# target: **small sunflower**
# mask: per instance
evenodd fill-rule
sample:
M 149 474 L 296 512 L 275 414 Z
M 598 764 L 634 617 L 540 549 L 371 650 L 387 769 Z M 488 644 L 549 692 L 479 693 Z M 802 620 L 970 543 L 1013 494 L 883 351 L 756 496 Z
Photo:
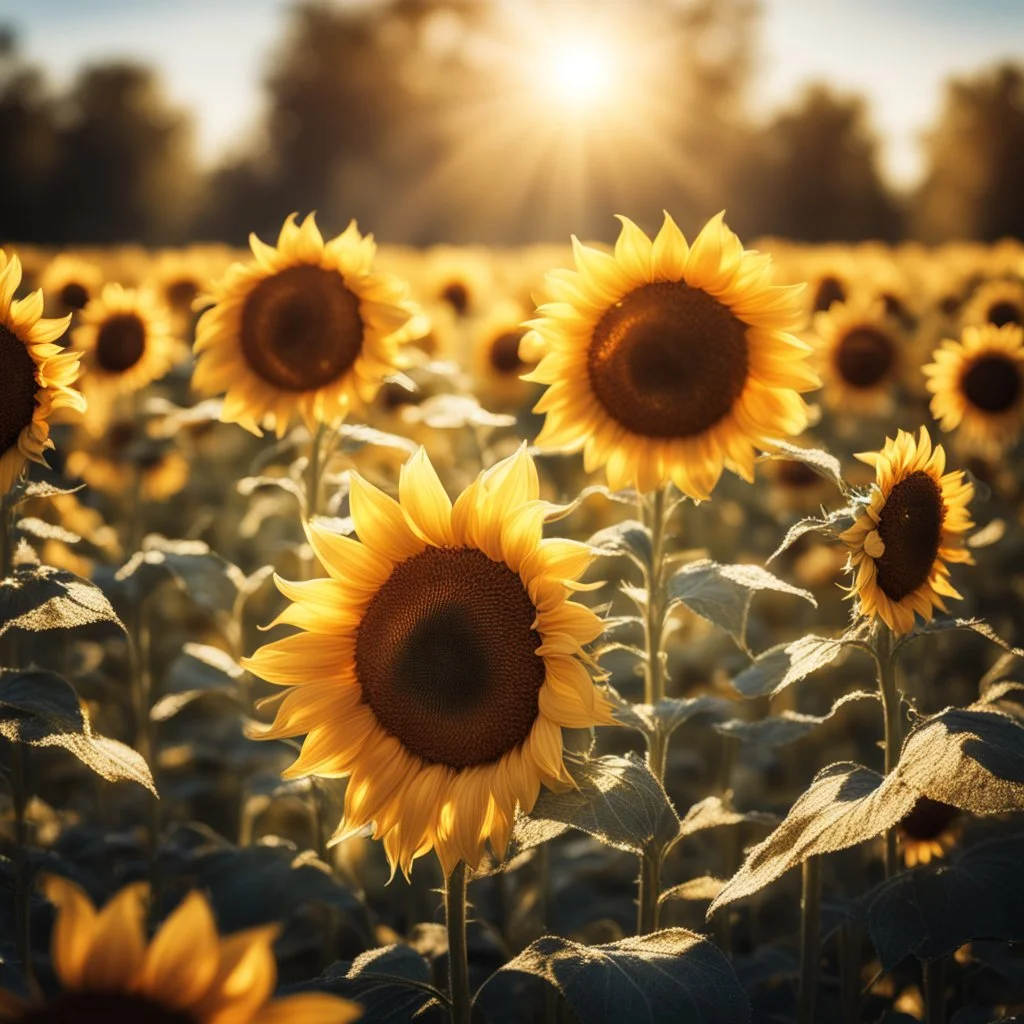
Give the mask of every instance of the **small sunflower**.
M 44 1001 L 27 1001 L 0 991 L 0 1020 L 31 1024 L 83 1024 L 95 1021 L 105 1024 L 223 1024 L 346 1024 L 362 1014 L 358 1005 L 323 992 L 271 999 L 278 972 L 271 947 L 278 930 L 275 926 L 258 927 L 221 939 L 206 897 L 190 892 L 147 944 L 145 931 L 146 885 L 134 884 L 123 888 L 100 912 L 77 884 L 51 875 L 44 883 L 47 897 L 58 907 L 51 946 L 54 970 L 61 985 L 60 993 Z
M 549 385 L 534 410 L 548 414 L 536 444 L 552 450 L 582 451 L 587 472 L 603 465 L 613 489 L 634 485 L 645 492 L 671 479 L 682 492 L 698 500 L 707 499 L 726 467 L 752 482 L 756 450 L 780 435 L 799 433 L 807 424 L 807 408 L 799 393 L 818 387 L 818 379 L 805 362 L 809 347 L 789 333 L 801 322 L 800 286 L 772 285 L 771 257 L 743 249 L 738 237 L 725 226 L 721 213 L 708 222 L 690 247 L 669 215 L 653 242 L 626 217 L 613 255 L 574 242 L 577 271 L 554 271 L 546 287 L 555 300 L 539 307 L 540 318 L 530 324 L 547 345 L 538 368 L 525 378 Z
M 12 299 L 21 282 L 20 260 L 0 250 L 0 405 L 0 498 L 10 491 L 28 460 L 45 465 L 44 452 L 54 446 L 49 436 L 49 418 L 56 409 L 67 408 L 82 413 L 87 406 L 84 396 L 72 387 L 79 374 L 79 354 L 66 352 L 54 343 L 66 330 L 69 318 L 42 319 L 43 295 L 39 290 L 19 300 Z
M 991 324 L 965 327 L 960 341 L 946 340 L 933 355 L 933 362 L 923 368 L 928 390 L 932 392 L 930 410 L 944 431 L 957 429 L 969 447 L 980 453 L 996 456 L 1018 440 L 1024 420 L 1024 329 L 1010 322 L 1000 328 Z
M 353 221 L 342 234 L 325 243 L 312 214 L 297 226 L 294 213 L 285 222 L 274 248 L 250 236 L 254 260 L 233 265 L 205 299 L 212 303 L 197 322 L 195 350 L 199 357 L 194 376 L 195 387 L 206 396 L 226 392 L 222 417 L 260 435 L 262 422 L 283 435 L 294 415 L 300 415 L 310 428 L 342 421 L 351 409 L 372 402 L 382 382 L 398 365 L 397 347 L 422 333 L 422 319 L 406 297 L 406 288 L 397 278 L 372 271 L 376 247 L 372 236 L 362 236 Z
M 916 612 L 927 622 L 935 607 L 945 611 L 943 599 L 962 597 L 950 583 L 947 562 L 970 563 L 974 560 L 964 546 L 964 533 L 972 527 L 967 506 L 973 494 L 973 484 L 965 482 L 962 470 L 945 473 L 945 452 L 941 446 L 933 446 L 927 431 L 922 426 L 918 439 L 900 429 L 895 440 L 887 439 L 882 452 L 858 453 L 857 458 L 875 468 L 876 478 L 867 504 L 861 511 L 854 525 L 840 536 L 850 548 L 847 568 L 857 574 L 850 594 L 858 598 L 862 615 L 880 618 L 897 635 L 912 629 Z
M 881 299 L 870 300 L 859 294 L 846 303 L 833 305 L 828 312 L 817 314 L 814 320 L 817 366 L 825 384 L 823 394 L 826 402 L 833 408 L 862 414 L 883 412 L 891 406 L 891 394 L 899 375 L 902 349 L 905 344 L 903 332 L 896 318 L 888 314 Z
M 97 294 L 103 282 L 103 273 L 99 266 L 72 254 L 62 253 L 55 256 L 41 272 L 39 283 L 48 300 L 60 314 L 75 313 L 85 308 L 92 297 Z
M 452 505 L 422 448 L 401 470 L 398 502 L 354 474 L 350 509 L 360 542 L 313 523 L 309 540 L 330 578 L 277 585 L 294 603 L 277 619 L 304 631 L 262 647 L 244 664 L 263 680 L 290 687 L 263 739 L 306 735 L 300 755 L 284 776 L 350 777 L 337 841 L 372 822 L 393 868 L 409 873 L 413 859 L 435 849 L 447 874 L 462 860 L 475 869 L 488 842 L 499 853 L 505 850 L 517 804 L 528 812 L 543 785 L 563 789 L 572 784 L 563 762 L 561 729 L 613 723 L 610 705 L 591 680 L 582 648 L 602 633 L 602 621 L 589 609 L 568 599 L 593 557 L 586 545 L 563 539 L 541 539 L 545 513 L 534 463 L 524 448 L 479 476 Z
M 522 324 L 524 317 L 522 308 L 518 303 L 507 301 L 495 304 L 472 328 L 472 363 L 475 393 L 487 408 L 514 407 L 524 404 L 535 391 L 535 386 L 521 379 L 523 375 L 532 369 L 535 362 L 528 362 L 521 346 L 522 340 L 527 331 Z
M 955 846 L 960 837 L 962 812 L 954 806 L 925 797 L 920 797 L 908 815 L 899 822 L 896 829 L 900 849 L 905 865 L 912 868 L 918 865 L 926 865 L 934 858 L 942 858 Z
M 172 334 L 168 313 L 159 301 L 146 291 L 123 288 L 119 283 L 109 283 L 86 306 L 72 335 L 73 347 L 83 353 L 87 372 L 83 380 L 83 390 L 94 405 L 97 417 L 93 422 L 97 427 L 107 421 L 101 414 L 109 409 L 117 396 L 136 392 L 164 376 L 173 366 L 179 353 L 179 346 Z
M 984 282 L 977 287 L 963 307 L 961 320 L 966 325 L 992 324 L 997 327 L 1013 324 L 1024 327 L 1024 283 L 1010 279 L 998 279 Z

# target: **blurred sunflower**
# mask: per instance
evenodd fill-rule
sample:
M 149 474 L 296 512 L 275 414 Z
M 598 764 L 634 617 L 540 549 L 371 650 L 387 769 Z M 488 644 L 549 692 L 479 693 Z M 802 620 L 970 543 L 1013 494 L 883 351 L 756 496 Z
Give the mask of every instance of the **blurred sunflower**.
M 978 453 L 995 456 L 1015 443 L 1024 422 L 1024 329 L 1009 322 L 1000 328 L 990 324 L 965 327 L 960 341 L 946 340 L 933 355 L 933 362 L 923 368 L 929 390 L 933 395 L 930 406 L 932 414 L 945 432 L 957 429 L 969 447 Z
M 91 300 L 82 312 L 79 323 L 72 333 L 73 347 L 84 354 L 87 372 L 83 380 L 83 388 L 96 415 L 87 424 L 97 433 L 104 428 L 116 397 L 136 392 L 164 376 L 173 366 L 179 353 L 179 346 L 172 334 L 167 311 L 154 296 L 145 291 L 124 288 L 118 283 L 107 283 L 99 296 Z
M 147 944 L 144 926 L 147 890 L 144 884 L 127 885 L 99 912 L 84 891 L 67 879 L 51 876 L 45 882 L 46 896 L 58 907 L 52 942 L 52 960 L 62 991 L 48 1000 L 27 1002 L 10 993 L 0 991 L 0 1020 L 32 1024 L 245 1024 L 346 1024 L 362 1015 L 358 1005 L 323 992 L 271 999 L 278 972 L 271 947 L 278 931 L 275 926 L 258 927 L 221 939 L 206 897 L 191 891 Z
M 48 302 L 53 304 L 54 310 L 64 314 L 77 312 L 83 309 L 99 290 L 103 281 L 103 273 L 98 266 L 71 253 L 62 253 L 55 256 L 42 271 L 39 282 Z
M 1020 326 L 1024 325 L 1024 283 L 1010 279 L 998 279 L 984 282 L 977 287 L 964 305 L 962 312 L 962 322 L 966 325 L 992 324 L 997 327 L 1013 324 Z
M 847 568 L 856 573 L 851 595 L 858 597 L 861 615 L 880 618 L 897 635 L 913 628 L 915 613 L 928 621 L 935 606 L 944 611 L 943 597 L 961 598 L 950 582 L 947 562 L 971 563 L 973 559 L 965 547 L 963 534 L 972 527 L 967 506 L 973 494 L 973 484 L 965 482 L 962 470 L 945 473 L 945 452 L 941 446 L 934 447 L 924 426 L 917 439 L 900 429 L 895 440 L 887 439 L 882 452 L 859 453 L 856 457 L 875 468 L 876 478 L 867 504 L 861 511 L 854 525 L 840 536 L 850 548 Z
M 646 492 L 670 478 L 685 495 L 706 500 L 726 467 L 752 482 L 756 447 L 770 447 L 771 438 L 800 432 L 807 424 L 807 408 L 799 393 L 818 387 L 819 381 L 805 361 L 810 348 L 788 332 L 801 322 L 800 286 L 773 285 L 771 257 L 743 249 L 738 237 L 725 226 L 721 213 L 706 224 L 691 247 L 669 215 L 653 242 L 626 217 L 612 256 L 574 241 L 577 271 L 553 271 L 546 287 L 556 300 L 542 305 L 531 325 L 546 344 L 546 353 L 527 379 L 550 385 L 534 409 L 548 414 L 536 444 L 547 449 L 583 452 L 587 472 L 603 465 L 614 490 L 633 485 Z
M 942 858 L 955 846 L 960 837 L 962 812 L 954 806 L 925 797 L 920 797 L 908 815 L 899 822 L 896 829 L 900 850 L 906 866 L 912 868 L 918 865 L 926 865 L 934 858 Z
M 12 299 L 21 282 L 21 268 L 17 256 L 9 256 L 0 248 L 0 387 L 3 393 L 0 403 L 0 498 L 9 492 L 29 459 L 45 466 L 44 452 L 52 447 L 49 419 L 54 410 L 65 408 L 81 413 L 86 409 L 86 399 L 72 387 L 79 374 L 79 354 L 66 352 L 54 342 L 64 334 L 69 318 L 42 319 L 43 295 L 39 290 L 19 300 Z
M 397 347 L 422 333 L 422 320 L 406 297 L 406 288 L 397 278 L 372 271 L 376 247 L 372 236 L 362 236 L 353 221 L 342 234 L 325 243 L 312 214 L 297 226 L 294 213 L 286 219 L 274 248 L 251 236 L 252 262 L 234 264 L 206 298 L 213 303 L 197 322 L 195 350 L 199 357 L 193 383 L 202 394 L 215 395 L 226 391 L 222 417 L 260 435 L 262 422 L 283 435 L 294 415 L 300 415 L 311 430 L 319 423 L 334 424 L 344 419 L 352 408 L 372 402 L 382 382 L 398 366 Z
M 534 366 L 524 358 L 521 342 L 527 331 L 522 325 L 524 311 L 517 303 L 508 301 L 494 304 L 472 329 L 472 363 L 475 394 L 488 409 L 514 407 L 523 404 L 535 390 L 535 386 L 520 378 Z
M 585 544 L 541 537 L 545 515 L 534 461 L 523 449 L 480 475 L 452 505 L 422 448 L 401 470 L 398 503 L 356 475 L 352 477 L 351 512 L 360 542 L 313 523 L 309 532 L 311 545 L 331 578 L 277 584 L 294 603 L 276 621 L 301 627 L 303 632 L 266 645 L 244 664 L 268 682 L 292 687 L 280 703 L 274 723 L 260 738 L 280 738 L 306 734 L 300 756 L 284 776 L 350 777 L 338 840 L 372 822 L 393 869 L 409 873 L 413 859 L 435 849 L 447 874 L 462 860 L 475 869 L 488 841 L 499 854 L 506 848 L 516 806 L 531 810 L 543 784 L 557 789 L 573 785 L 562 761 L 562 729 L 613 723 L 609 704 L 593 684 L 581 647 L 600 635 L 603 623 L 592 611 L 568 599 L 593 556 Z
M 170 439 L 152 437 L 132 419 L 117 419 L 110 423 L 104 433 L 70 452 L 66 461 L 68 474 L 83 480 L 91 487 L 106 494 L 115 496 L 129 494 L 135 485 L 135 473 L 139 474 L 139 493 L 142 500 L 150 502 L 163 501 L 180 492 L 188 482 L 190 472 L 189 464 Z
M 823 397 L 831 408 L 862 414 L 880 414 L 891 408 L 893 388 L 899 376 L 901 350 L 907 341 L 896 318 L 888 314 L 882 301 L 855 294 L 847 303 L 833 305 L 828 312 L 816 314 L 814 321 L 817 367 L 824 381 Z

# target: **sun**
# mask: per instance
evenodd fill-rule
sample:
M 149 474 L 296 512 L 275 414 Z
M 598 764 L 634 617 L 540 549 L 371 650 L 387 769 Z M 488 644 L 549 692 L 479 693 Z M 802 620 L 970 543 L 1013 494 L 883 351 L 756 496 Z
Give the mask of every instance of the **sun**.
M 598 40 L 568 40 L 554 46 L 542 58 L 541 66 L 544 72 L 540 79 L 542 99 L 574 112 L 596 111 L 609 101 L 612 95 L 615 69 L 611 49 Z

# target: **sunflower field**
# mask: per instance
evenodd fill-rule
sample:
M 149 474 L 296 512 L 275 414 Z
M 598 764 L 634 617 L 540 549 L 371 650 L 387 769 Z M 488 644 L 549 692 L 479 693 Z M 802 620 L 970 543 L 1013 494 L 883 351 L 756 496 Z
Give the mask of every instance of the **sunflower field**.
M 288 217 L 275 240 L 251 236 L 250 249 L 0 249 L 0 1020 L 37 1024 L 202 1024 L 762 1022 L 1013 1022 L 1024 1009 L 1024 638 L 1024 481 L 1017 458 L 1024 415 L 1024 249 L 1018 244 L 804 246 L 765 238 L 747 249 L 720 214 L 701 226 L 665 216 L 649 233 L 624 216 L 614 246 L 380 248 L 354 223 L 330 238 L 311 215 Z

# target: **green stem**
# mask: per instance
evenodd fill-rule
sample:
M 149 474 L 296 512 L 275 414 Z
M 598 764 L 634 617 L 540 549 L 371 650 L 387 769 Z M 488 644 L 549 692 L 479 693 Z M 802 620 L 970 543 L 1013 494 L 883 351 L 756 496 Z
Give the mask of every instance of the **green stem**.
M 877 666 L 877 678 L 884 714 L 884 760 L 885 774 L 889 775 L 898 763 L 902 741 L 902 716 L 901 697 L 898 687 L 892 634 L 886 625 L 879 623 L 875 639 L 875 654 Z M 896 835 L 895 829 L 888 829 L 885 836 L 885 874 L 888 879 L 898 871 Z
M 922 986 L 926 1009 L 926 1024 L 945 1024 L 945 958 L 922 961 Z
M 650 566 L 646 569 L 644 582 L 647 595 L 645 622 L 645 704 L 655 704 L 665 696 L 665 677 L 662 653 L 665 610 L 665 598 L 663 584 L 667 486 L 653 491 L 649 499 L 641 498 L 642 513 L 651 535 L 652 554 Z
M 638 902 L 638 918 L 637 931 L 638 935 L 650 934 L 658 929 L 660 905 L 659 900 L 661 888 L 660 884 L 662 852 L 656 849 L 647 849 L 640 857 L 640 872 Z
M 446 880 L 445 893 L 446 922 L 448 937 L 450 1016 L 451 1024 L 471 1024 L 471 1004 L 468 969 L 468 954 L 466 928 L 467 867 L 461 860 Z
M 320 488 L 322 472 L 322 453 L 325 430 L 324 423 L 320 423 L 312 439 L 307 471 L 306 484 L 306 518 L 310 520 L 317 514 L 319 508 Z
M 820 857 L 813 856 L 803 861 L 802 872 L 800 950 L 801 965 L 798 1010 L 798 1024 L 812 1024 L 816 1000 L 820 952 Z

